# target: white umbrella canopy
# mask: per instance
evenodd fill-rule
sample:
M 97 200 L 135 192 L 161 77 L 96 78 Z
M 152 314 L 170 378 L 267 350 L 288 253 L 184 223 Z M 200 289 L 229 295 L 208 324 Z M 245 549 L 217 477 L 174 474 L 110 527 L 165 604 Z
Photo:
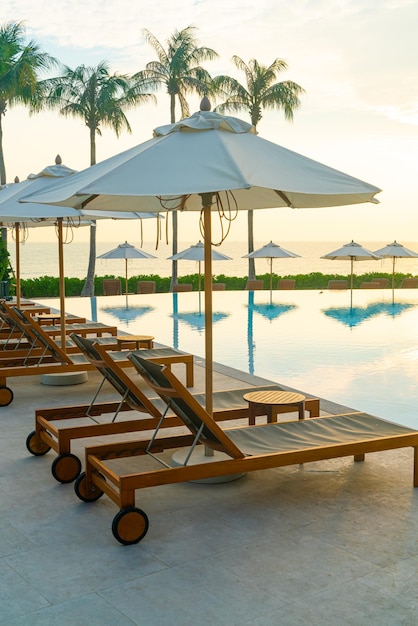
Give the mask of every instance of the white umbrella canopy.
M 273 258 L 293 258 L 300 257 L 300 255 L 287 250 L 281 247 L 281 246 L 270 241 L 270 242 L 266 244 L 260 248 L 254 251 L 243 256 L 242 258 L 266 258 L 270 260 L 270 293 L 272 290 L 272 280 Z
M 136 248 L 132 245 L 125 241 L 124 243 L 120 244 L 115 248 L 97 257 L 99 259 L 125 259 L 125 293 L 128 294 L 128 259 L 153 259 L 158 258 L 153 255 L 142 250 Z
M 91 220 L 116 218 L 121 219 L 140 219 L 156 218 L 156 213 L 107 212 L 75 210 L 69 207 L 35 203 L 21 203 L 20 199 L 30 192 L 44 190 L 56 180 L 62 180 L 76 173 L 76 170 L 70 168 L 63 164 L 60 155 L 56 155 L 55 164 L 46 167 L 37 174 L 29 174 L 26 180 L 19 182 L 19 180 L 0 189 L 0 223 L 5 226 L 13 227 L 16 251 L 16 298 L 17 306 L 20 307 L 21 300 L 20 277 L 20 245 L 22 228 L 56 225 L 58 238 L 59 273 L 60 287 L 61 329 L 61 337 L 63 349 L 65 350 L 65 294 L 64 271 L 63 238 L 63 224 L 78 226 L 91 224 Z
M 0 190 L 0 222 L 14 224 L 16 248 L 16 266 L 17 274 L 16 279 L 17 303 L 20 307 L 20 223 L 26 223 L 30 220 L 41 220 L 50 219 L 52 224 L 56 221 L 58 233 L 60 288 L 61 325 L 61 341 L 64 352 L 66 347 L 65 334 L 65 322 L 64 305 L 65 295 L 63 253 L 63 240 L 62 223 L 64 218 L 71 218 L 80 219 L 76 212 L 60 207 L 30 204 L 26 207 L 19 203 L 20 199 L 28 193 L 42 190 L 56 180 L 61 180 L 69 176 L 74 175 L 76 171 L 62 164 L 61 158 L 58 154 L 55 160 L 55 165 L 48 166 L 37 174 L 30 174 L 25 181 L 15 183 Z
M 198 290 L 200 293 L 201 287 L 201 262 L 204 261 L 204 246 L 203 242 L 199 241 L 198 243 L 193 245 L 186 249 L 172 256 L 168 257 L 168 260 L 186 260 L 197 261 L 199 265 L 198 268 Z M 211 253 L 212 261 L 232 260 L 231 257 L 212 249 Z
M 354 261 L 369 261 L 382 259 L 382 257 L 357 243 L 353 239 L 350 243 L 344 244 L 341 248 L 322 256 L 319 258 L 331 260 L 348 260 L 351 262 L 350 275 L 350 282 L 351 300 L 352 298 L 353 283 L 354 271 Z
M 26 197 L 27 201 L 43 202 L 81 208 L 105 210 L 114 207 L 116 197 L 120 210 L 157 211 L 163 209 L 202 210 L 205 241 L 205 302 L 206 330 L 205 337 L 206 393 L 207 411 L 212 412 L 213 373 L 211 276 L 212 272 L 211 245 L 211 210 L 218 211 L 219 207 L 243 210 L 280 207 L 311 208 L 338 206 L 376 201 L 375 196 L 381 189 L 256 136 L 252 126 L 236 118 L 217 114 L 208 110 L 210 106 L 204 97 L 201 105 L 204 109 L 177 123 L 157 128 L 152 139 L 83 171 L 46 192 Z
M 393 243 L 389 244 L 384 247 L 374 252 L 382 258 L 392 258 L 393 262 L 392 267 L 392 291 L 394 290 L 394 286 L 395 264 L 397 258 L 418 258 L 418 253 L 411 250 L 399 243 L 395 240 Z
M 286 207 L 313 208 L 355 204 L 361 202 L 378 202 L 373 198 L 380 189 L 256 136 L 251 125 L 236 118 L 223 116 L 209 111 L 201 111 L 177 123 L 155 129 L 154 138 L 78 173 L 76 179 L 69 180 L 23 200 L 82 208 L 105 210 L 115 210 L 115 196 L 118 196 L 118 210 L 157 211 L 163 209 L 202 210 L 202 193 L 218 194 L 225 204 L 232 194 L 239 210 Z

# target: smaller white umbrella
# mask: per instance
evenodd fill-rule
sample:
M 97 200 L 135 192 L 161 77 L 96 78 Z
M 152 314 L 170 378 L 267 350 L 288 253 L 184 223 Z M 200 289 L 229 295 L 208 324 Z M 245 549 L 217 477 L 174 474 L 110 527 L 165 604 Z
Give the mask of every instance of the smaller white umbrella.
M 125 241 L 125 243 L 117 245 L 117 248 L 111 250 L 103 254 L 98 256 L 97 258 L 102 259 L 125 259 L 125 293 L 128 294 L 128 259 L 153 259 L 158 258 L 142 250 L 137 249 L 132 245 Z
M 418 253 L 411 250 L 399 243 L 395 240 L 394 242 L 374 252 L 378 255 L 383 258 L 393 258 L 392 273 L 392 293 L 394 288 L 395 262 L 397 258 L 418 258 Z
M 269 259 L 270 265 L 270 291 L 272 291 L 272 278 L 273 258 L 293 258 L 300 257 L 300 255 L 287 250 L 281 247 L 281 246 L 270 241 L 270 243 L 268 243 L 256 250 L 243 256 L 242 258 L 265 258 Z
M 198 289 L 200 293 L 201 287 L 201 264 L 204 259 L 204 245 L 200 240 L 198 243 L 193 245 L 186 249 L 168 258 L 168 260 L 187 260 L 198 261 Z M 230 257 L 219 252 L 212 248 L 212 261 L 228 260 L 232 260 Z
M 350 243 L 344 244 L 341 248 L 320 257 L 321 258 L 331 260 L 350 260 L 351 264 L 351 274 L 350 281 L 351 301 L 352 299 L 353 282 L 354 270 L 354 261 L 368 261 L 381 259 L 382 257 L 357 243 L 352 240 Z

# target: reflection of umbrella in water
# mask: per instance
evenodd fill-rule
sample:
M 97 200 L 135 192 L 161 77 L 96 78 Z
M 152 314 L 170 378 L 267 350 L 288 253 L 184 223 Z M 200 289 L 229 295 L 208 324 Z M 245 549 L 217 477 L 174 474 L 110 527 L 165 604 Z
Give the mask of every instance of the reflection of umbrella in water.
M 322 311 L 325 315 L 345 324 L 351 328 L 362 324 L 364 321 L 382 314 L 392 316 L 393 318 L 398 316 L 408 309 L 412 308 L 417 305 L 407 303 L 374 303 L 364 307 L 333 307 Z
M 270 243 L 266 244 L 260 248 L 254 251 L 243 256 L 243 258 L 265 258 L 269 259 L 270 271 L 270 293 L 272 290 L 272 272 L 273 266 L 272 266 L 274 258 L 293 258 L 300 257 L 300 255 L 287 250 L 281 247 L 281 246 L 270 241 Z
M 395 263 L 397 258 L 418 258 L 418 253 L 411 250 L 400 244 L 395 240 L 394 242 L 374 252 L 378 255 L 383 258 L 392 258 L 393 262 L 392 267 L 392 295 L 394 295 L 394 285 L 395 267 Z
M 286 313 L 298 307 L 293 304 L 282 304 L 266 303 L 264 304 L 254 304 L 252 307 L 253 311 L 258 313 L 270 321 L 272 321 L 278 318 L 285 313 Z
M 105 312 L 118 319 L 119 321 L 124 322 L 128 325 L 133 321 L 147 313 L 148 313 L 154 310 L 154 307 L 150 306 L 143 306 L 139 307 L 135 306 L 131 307 L 125 306 L 116 306 L 114 307 L 102 307 L 101 310 Z
M 323 259 L 334 260 L 350 260 L 351 264 L 350 279 L 351 303 L 352 301 L 353 282 L 354 272 L 354 261 L 368 261 L 382 259 L 379 255 L 371 251 L 352 240 L 350 243 L 344 244 L 341 248 L 320 257 Z
M 196 330 L 200 333 L 204 330 L 205 326 L 205 318 L 204 313 L 196 312 L 191 312 L 189 313 L 178 313 L 173 317 L 180 322 L 184 322 L 191 327 Z M 212 318 L 214 324 L 228 317 L 229 317 L 229 313 L 221 312 L 214 312 Z
M 361 324 L 366 320 L 379 314 L 379 311 L 376 311 L 374 307 L 351 307 L 334 307 L 327 309 L 323 309 L 322 311 L 325 315 L 334 319 L 352 328 Z
M 390 303 L 380 303 L 373 305 L 379 312 L 384 314 L 393 318 L 397 317 L 407 310 L 414 308 L 418 305 L 410 303 L 398 303 L 392 302 Z
M 206 409 L 212 414 L 213 370 L 212 306 L 211 278 L 212 274 L 211 246 L 212 236 L 212 210 L 218 215 L 230 217 L 236 209 L 241 210 L 275 208 L 314 208 L 340 206 L 376 201 L 374 197 L 380 190 L 376 187 L 279 146 L 256 135 L 251 125 L 231 116 L 223 116 L 210 111 L 210 104 L 205 97 L 201 105 L 202 110 L 176 123 L 154 129 L 154 138 L 89 168 L 78 174 L 74 183 L 55 185 L 53 190 L 27 198 L 27 200 L 78 207 L 89 205 L 89 209 L 114 209 L 116 199 L 120 210 L 158 211 L 162 207 L 168 210 L 201 211 L 205 251 L 205 359 Z
M 102 259 L 125 259 L 125 293 L 128 294 L 128 259 L 155 259 L 155 256 L 144 251 L 136 248 L 132 245 L 125 241 L 125 243 L 117 245 L 117 248 L 111 250 L 103 254 L 98 256 L 97 258 Z
M 198 261 L 198 287 L 199 293 L 201 290 L 201 262 L 204 261 L 204 245 L 200 240 L 198 243 L 193 245 L 186 249 L 172 256 L 168 257 L 168 260 L 185 260 Z M 231 257 L 223 254 L 213 249 L 212 250 L 212 261 L 231 260 Z

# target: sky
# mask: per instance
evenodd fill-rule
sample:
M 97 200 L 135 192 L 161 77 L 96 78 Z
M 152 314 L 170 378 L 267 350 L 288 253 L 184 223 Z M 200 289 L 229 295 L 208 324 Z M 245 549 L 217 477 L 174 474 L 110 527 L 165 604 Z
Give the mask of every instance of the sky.
M 200 44 L 215 49 L 219 58 L 204 65 L 212 75 L 229 74 L 244 83 L 244 75 L 236 70 L 230 58 L 236 54 L 247 62 L 253 57 L 266 66 L 279 57 L 287 62 L 288 70 L 279 74 L 279 80 L 293 80 L 306 89 L 292 123 L 286 122 L 281 111 L 265 112 L 257 128 L 260 136 L 381 188 L 378 205 L 368 204 L 313 210 L 272 209 L 255 212 L 254 229 L 256 241 L 367 241 L 418 241 L 418 204 L 416 191 L 418 168 L 418 4 L 415 0 L 283 0 L 243 0 L 226 3 L 222 0 L 161 0 L 157 3 L 103 0 L 2 0 L 1 22 L 20 21 L 25 22 L 27 37 L 36 40 L 42 49 L 72 68 L 81 64 L 93 66 L 104 60 L 109 61 L 112 72 L 133 73 L 143 69 L 146 63 L 155 59 L 155 52 L 145 40 L 143 30 L 148 29 L 163 44 L 174 31 L 193 24 Z M 53 163 L 59 153 L 65 165 L 80 170 L 89 166 L 89 132 L 82 122 L 50 111 L 30 116 L 23 107 L 9 108 L 3 120 L 3 142 L 8 183 L 17 175 L 21 180 Z M 133 131 L 116 137 L 111 129 L 105 128 L 97 139 L 97 160 L 101 161 L 152 137 L 153 128 L 169 122 L 169 100 L 164 91 L 159 91 L 157 105 L 145 105 L 126 113 Z M 126 240 L 127 223 L 106 222 L 99 224 L 98 238 L 108 241 Z M 179 217 L 180 241 L 199 240 L 198 214 Z M 241 214 L 232 227 L 229 237 L 235 241 L 246 240 L 246 216 Z M 39 241 L 49 238 L 49 229 L 38 229 L 32 238 Z M 154 225 L 144 224 L 145 240 L 154 240 Z M 199 109 L 199 97 L 189 99 L 191 113 Z M 88 229 L 78 229 L 78 240 L 88 239 Z M 249 120 L 244 110 L 238 117 Z

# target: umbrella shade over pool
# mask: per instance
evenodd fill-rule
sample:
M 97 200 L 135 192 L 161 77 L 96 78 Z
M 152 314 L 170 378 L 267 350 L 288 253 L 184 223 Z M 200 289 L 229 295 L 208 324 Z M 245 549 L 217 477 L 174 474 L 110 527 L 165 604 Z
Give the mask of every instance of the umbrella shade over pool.
M 287 207 L 298 208 L 313 208 L 348 205 L 366 202 L 376 202 L 375 197 L 380 189 L 257 136 L 250 124 L 236 118 L 211 112 L 207 99 L 203 99 L 200 111 L 177 123 L 157 128 L 152 139 L 79 173 L 73 184 L 56 185 L 50 192 L 28 197 L 28 201 L 44 202 L 80 208 L 114 209 L 116 197 L 120 210 L 158 211 L 162 208 L 201 211 L 205 246 L 205 311 L 206 319 L 205 350 L 207 411 L 212 414 L 213 370 L 212 327 L 212 293 L 211 288 L 212 266 L 211 252 L 212 230 L 211 211 L 222 213 L 226 211 Z

